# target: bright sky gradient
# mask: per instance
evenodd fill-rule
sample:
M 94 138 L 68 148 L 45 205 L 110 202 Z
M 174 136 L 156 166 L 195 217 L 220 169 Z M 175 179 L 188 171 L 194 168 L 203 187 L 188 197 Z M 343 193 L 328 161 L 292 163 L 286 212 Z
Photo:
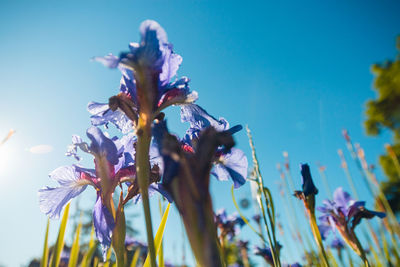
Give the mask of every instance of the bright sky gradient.
M 317 161 L 326 166 L 331 188 L 342 186 L 349 190 L 336 150 L 345 147 L 341 132 L 343 128 L 349 129 L 352 138 L 365 148 L 370 163 L 375 163 L 384 143 L 391 140 L 387 132 L 378 138 L 366 137 L 362 124 L 366 100 L 375 96 L 371 88 L 373 77 L 370 71 L 371 64 L 396 57 L 395 38 L 400 32 L 400 6 L 398 1 L 261 1 L 0 1 L 0 139 L 12 128 L 17 132 L 0 150 L 0 207 L 1 221 L 0 264 L 15 266 L 28 263 L 31 258 L 40 256 L 43 244 L 46 216 L 39 211 L 37 190 L 46 185 L 56 185 L 48 179 L 47 174 L 58 166 L 73 163 L 63 155 L 73 133 L 83 136 L 90 123 L 86 105 L 91 100 L 104 102 L 117 92 L 120 75 L 118 71 L 108 70 L 90 58 L 127 50 L 129 42 L 139 40 L 138 27 L 144 19 L 155 19 L 165 28 L 176 52 L 183 56 L 183 63 L 178 74 L 191 77 L 191 88 L 199 92 L 199 103 L 214 116 L 226 118 L 231 124 L 248 124 L 252 131 L 266 185 L 273 191 L 277 210 L 286 230 L 285 215 L 278 193 L 276 163 L 283 161 L 282 151 L 289 151 L 296 185 L 300 188 L 300 177 L 296 167 L 301 161 L 310 163 L 316 185 L 320 188 L 318 202 L 327 196 L 317 170 Z M 177 211 L 173 209 L 166 228 L 166 258 L 173 262 L 181 261 L 181 229 Z M 215 209 L 226 207 L 230 213 L 234 211 L 230 195 L 231 182 L 212 182 Z M 179 123 L 179 112 L 177 108 L 168 112 L 170 128 L 181 135 L 187 126 Z M 370 208 L 372 202 L 354 165 L 350 164 L 358 187 Z M 251 156 L 245 131 L 236 135 L 238 146 L 246 152 L 251 163 Z M 142 216 L 133 219 L 134 227 L 140 231 L 140 239 L 145 240 Z M 238 199 L 250 196 L 247 184 L 235 193 Z M 93 189 L 83 193 L 89 208 L 94 202 Z M 258 242 L 248 229 L 243 229 L 242 238 L 252 240 L 252 245 Z M 157 200 L 153 199 L 154 227 L 158 226 Z M 55 241 L 58 221 L 52 223 L 50 240 Z M 284 245 L 283 254 L 287 255 L 291 245 L 281 239 Z M 293 253 L 285 259 L 291 261 L 300 259 L 299 254 Z M 142 208 L 138 205 L 132 213 L 141 213 Z M 250 217 L 252 208 L 245 212 Z M 88 159 L 85 166 L 92 167 Z

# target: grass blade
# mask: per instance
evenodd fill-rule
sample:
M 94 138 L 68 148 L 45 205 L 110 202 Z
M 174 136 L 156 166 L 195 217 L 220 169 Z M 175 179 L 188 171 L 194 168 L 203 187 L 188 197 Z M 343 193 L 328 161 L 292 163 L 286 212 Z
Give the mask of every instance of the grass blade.
M 154 242 L 155 246 L 156 254 L 156 256 L 161 247 L 163 236 L 167 220 L 169 212 L 170 207 L 170 203 L 169 202 L 165 211 L 156 234 Z M 148 267 L 150 266 L 149 255 L 149 253 L 147 256 L 144 264 L 143 267 Z
M 81 267 L 88 267 L 90 264 L 93 256 L 95 252 L 97 247 L 97 243 L 94 238 L 94 229 L 92 226 L 91 234 L 91 238 L 90 238 L 88 250 L 83 257 L 81 264 Z M 96 266 L 95 264 L 94 266 Z
M 68 203 L 65 208 L 63 216 L 61 222 L 57 239 L 53 252 L 51 259 L 50 265 L 51 267 L 55 267 L 59 266 L 61 255 L 64 245 L 64 238 L 68 219 L 70 204 L 71 203 Z
M 267 203 L 267 207 L 271 210 L 272 214 L 272 222 L 274 226 L 275 224 L 275 211 L 274 204 L 271 192 L 270 191 L 267 187 L 263 187 L 263 188 L 265 195 Z
M 47 267 L 48 263 L 48 256 L 49 252 L 48 243 L 48 237 L 50 221 L 48 217 L 47 222 L 45 237 L 44 244 L 42 257 L 40 267 Z
M 231 187 L 231 192 L 233 203 L 236 208 L 236 209 L 239 214 L 239 215 L 246 224 L 247 225 L 249 226 L 252 231 L 260 237 L 263 241 L 264 242 L 266 242 L 264 238 L 261 233 L 256 230 L 250 223 L 247 219 L 242 213 L 238 205 L 234 195 L 234 186 Z
M 140 254 L 141 250 L 140 247 L 136 249 L 132 258 L 132 259 L 130 267 L 136 267 Z
M 82 225 L 82 220 L 80 219 L 75 235 L 75 239 L 74 239 L 70 254 L 70 258 L 69 260 L 68 267 L 73 267 L 77 266 L 78 259 L 79 253 L 79 245 L 80 233 Z

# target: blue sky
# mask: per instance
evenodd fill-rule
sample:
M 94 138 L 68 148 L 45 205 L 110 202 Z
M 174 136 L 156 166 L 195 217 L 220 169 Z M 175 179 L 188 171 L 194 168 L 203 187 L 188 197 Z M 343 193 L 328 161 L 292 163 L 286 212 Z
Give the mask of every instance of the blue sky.
M 199 104 L 216 117 L 224 117 L 232 124 L 248 124 L 252 131 L 265 182 L 273 192 L 278 210 L 284 223 L 284 210 L 279 199 L 276 181 L 280 180 L 275 164 L 283 161 L 282 151 L 289 151 L 296 185 L 301 186 L 297 165 L 301 162 L 309 162 L 314 177 L 318 178 L 317 161 L 327 166 L 327 175 L 331 187 L 348 187 L 336 152 L 338 148 L 345 148 L 341 130 L 347 127 L 354 139 L 366 149 L 368 162 L 375 163 L 384 143 L 391 140 L 387 132 L 377 138 L 367 137 L 362 126 L 366 101 L 376 95 L 372 90 L 373 75 L 369 72 L 371 64 L 396 56 L 395 39 L 400 32 L 399 3 L 394 1 L 317 1 L 144 1 L 0 1 L 0 70 L 1 114 L 0 135 L 5 136 L 11 127 L 18 132 L 1 148 L 0 191 L 1 235 L 0 263 L 10 266 L 26 264 L 30 258 L 40 255 L 44 236 L 46 217 L 38 211 L 37 190 L 45 185 L 53 185 L 46 175 L 58 166 L 73 163 L 63 155 L 73 133 L 83 136 L 90 123 L 86 107 L 89 101 L 105 101 L 117 92 L 120 74 L 91 61 L 92 57 L 126 50 L 129 42 L 139 40 L 138 25 L 145 19 L 156 19 L 166 30 L 176 52 L 183 56 L 183 63 L 178 74 L 191 77 L 191 89 L 199 92 Z M 181 259 L 181 242 L 178 216 L 174 208 L 166 228 L 167 256 L 172 261 Z M 212 182 L 215 209 L 226 207 L 230 213 L 234 211 L 229 192 L 231 184 Z M 170 128 L 181 134 L 187 126 L 180 123 L 178 108 L 168 112 Z M 356 170 L 352 165 L 357 187 L 371 206 L 372 202 Z M 236 136 L 239 147 L 251 157 L 246 136 L 244 130 Z M 42 144 L 51 145 L 52 152 L 40 154 L 29 153 L 29 148 Z M 249 196 L 249 187 L 245 186 L 235 193 L 239 199 Z M 84 198 L 88 207 L 94 202 L 94 192 L 85 192 Z M 133 222 L 144 238 L 144 230 L 141 219 L 135 218 Z M 242 237 L 257 242 L 249 229 L 243 229 Z M 316 178 L 316 183 L 321 189 L 318 201 L 326 197 L 321 181 Z M 57 222 L 52 224 L 51 241 L 56 238 Z M 154 201 L 154 226 L 159 223 Z M 285 244 L 283 253 L 289 254 L 290 244 Z M 133 212 L 141 213 L 141 207 L 135 207 Z M 294 261 L 297 256 L 292 255 L 287 258 Z

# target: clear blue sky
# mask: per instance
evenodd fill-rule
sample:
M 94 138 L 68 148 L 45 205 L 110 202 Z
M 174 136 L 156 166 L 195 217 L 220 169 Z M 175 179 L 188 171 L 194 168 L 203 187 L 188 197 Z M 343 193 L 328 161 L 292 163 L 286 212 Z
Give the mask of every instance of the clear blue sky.
M 374 164 L 390 136 L 386 133 L 378 138 L 366 137 L 362 126 L 366 100 L 375 96 L 371 88 L 373 77 L 370 72 L 370 64 L 392 58 L 396 55 L 395 38 L 400 33 L 399 4 L 394 1 L 261 1 L 6 1 L 0 1 L 0 135 L 5 136 L 11 127 L 17 132 L 1 150 L 0 189 L 1 238 L 0 263 L 10 266 L 26 265 L 30 258 L 41 254 L 46 218 L 38 209 L 37 190 L 46 184 L 53 185 L 46 175 L 58 166 L 73 163 L 63 155 L 73 133 L 83 135 L 90 122 L 86 107 L 89 100 L 104 101 L 117 92 L 120 74 L 91 61 L 90 57 L 125 51 L 129 42 L 139 40 L 138 25 L 145 19 L 156 19 L 166 30 L 176 52 L 183 56 L 183 63 L 178 74 L 191 77 L 191 88 L 199 92 L 199 103 L 213 115 L 225 117 L 231 124 L 248 124 L 252 130 L 265 181 L 272 190 L 277 202 L 277 209 L 284 221 L 283 205 L 278 201 L 276 162 L 282 162 L 282 151 L 289 150 L 297 187 L 300 180 L 296 165 L 301 162 L 309 162 L 321 192 L 318 196 L 319 202 L 326 196 L 316 168 L 317 161 L 327 166 L 327 175 L 332 188 L 342 185 L 348 189 L 336 151 L 345 147 L 340 133 L 343 128 L 349 129 L 352 137 L 364 147 L 369 161 Z M 180 222 L 174 208 L 167 226 L 166 242 L 167 258 L 173 261 L 181 258 Z M 229 192 L 231 183 L 214 183 L 212 187 L 215 209 L 226 207 L 230 213 L 234 211 Z M 181 134 L 187 125 L 180 125 L 178 109 L 169 112 L 171 127 Z M 29 152 L 29 148 L 43 144 L 53 146 L 50 153 L 36 154 Z M 244 131 L 237 135 L 238 146 L 250 156 L 246 135 Z M 357 172 L 352 168 L 357 184 L 370 207 L 372 203 Z M 133 222 L 144 238 L 144 229 L 141 218 L 136 218 Z M 235 193 L 239 199 L 250 194 L 247 185 Z M 251 232 L 247 228 L 241 233 L 245 239 L 255 240 Z M 94 193 L 89 191 L 84 193 L 90 206 L 94 199 Z M 51 240 L 55 240 L 58 221 L 52 225 Z M 284 244 L 284 253 L 288 254 L 291 245 Z M 155 214 L 155 226 L 160 221 Z M 141 207 L 136 207 L 136 212 L 141 213 Z

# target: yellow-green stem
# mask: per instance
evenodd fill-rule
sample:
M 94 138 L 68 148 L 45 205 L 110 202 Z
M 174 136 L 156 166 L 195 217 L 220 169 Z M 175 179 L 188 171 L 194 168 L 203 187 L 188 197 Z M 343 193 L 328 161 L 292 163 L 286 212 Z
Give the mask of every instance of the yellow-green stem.
M 276 240 L 275 238 L 274 229 L 272 229 L 273 240 L 272 241 L 270 231 L 266 217 L 263 202 L 260 195 L 260 197 L 259 202 L 261 209 L 263 217 L 267 232 L 267 235 L 269 243 L 274 264 L 274 266 L 280 267 L 280 262 L 278 249 Z M 254 167 L 255 169 L 258 182 L 257 182 L 259 189 L 262 193 L 266 201 L 268 201 L 268 199 L 264 190 L 264 186 L 263 181 L 260 170 L 258 160 L 256 154 L 255 148 L 250 130 L 247 125 L 246 127 L 247 133 L 249 139 L 249 143 L 252 151 L 252 155 Z M 267 209 L 272 228 L 274 228 L 275 227 L 272 220 L 271 219 L 272 217 L 270 216 L 269 209 Z
M 47 221 L 46 232 L 45 234 L 44 247 L 43 251 L 42 256 L 40 267 L 47 267 L 48 265 L 48 256 L 49 252 L 48 243 L 48 236 L 49 230 L 50 220 L 48 217 Z
M 139 128 L 137 132 L 136 162 L 136 168 L 138 181 L 142 198 L 143 207 L 145 219 L 147 236 L 148 246 L 150 258 L 151 267 L 156 267 L 156 254 L 155 252 L 151 217 L 148 191 L 150 170 L 149 155 L 149 150 L 151 138 L 151 122 L 145 114 L 141 114 L 139 121 Z
M 389 155 L 390 156 L 395 167 L 398 175 L 399 180 L 400 178 L 400 163 L 392 147 L 388 144 L 386 145 L 386 149 Z
M 358 249 L 359 255 L 364 263 L 365 265 L 365 267 L 370 267 L 370 265 L 365 253 L 365 252 L 362 246 L 354 232 L 351 232 L 352 237 L 355 242 L 356 245 Z
M 314 235 L 316 242 L 319 248 L 322 255 L 323 260 L 326 267 L 330 267 L 329 262 L 323 245 L 321 235 L 318 227 L 316 221 L 315 213 L 310 213 L 310 223 L 313 235 Z
M 163 248 L 164 240 L 163 242 L 162 240 L 161 245 L 158 255 L 158 259 L 159 267 L 163 267 L 165 266 L 164 261 L 164 253 Z M 164 209 L 162 204 L 162 200 L 163 201 L 161 197 L 159 197 L 159 209 L 160 217 L 162 218 L 164 213 Z

